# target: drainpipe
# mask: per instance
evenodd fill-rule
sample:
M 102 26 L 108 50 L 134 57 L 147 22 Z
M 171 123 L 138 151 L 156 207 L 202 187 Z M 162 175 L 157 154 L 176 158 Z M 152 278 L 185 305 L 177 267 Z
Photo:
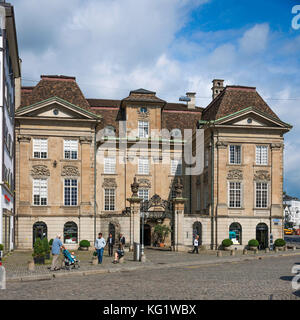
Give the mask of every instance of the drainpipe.
M 213 250 L 214 248 L 214 224 L 215 220 L 214 213 L 214 143 L 213 130 L 211 133 L 211 212 L 212 230 L 212 235 L 211 240 L 212 238 L 212 243 L 211 245 Z M 217 234 L 216 236 L 216 242 L 217 240 Z M 216 243 L 217 245 L 217 242 Z
M 97 123 L 95 124 L 94 135 L 94 241 L 96 241 L 96 211 L 97 213 L 96 204 L 96 180 L 97 176 L 96 161 L 97 144 L 96 139 L 96 131 Z

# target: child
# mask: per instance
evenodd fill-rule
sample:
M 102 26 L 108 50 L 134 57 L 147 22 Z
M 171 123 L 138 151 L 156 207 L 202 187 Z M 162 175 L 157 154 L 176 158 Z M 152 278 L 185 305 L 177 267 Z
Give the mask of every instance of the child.
M 119 244 L 119 246 L 116 252 L 115 253 L 115 258 L 113 262 L 114 264 L 118 263 L 120 258 L 124 256 L 124 251 L 122 245 L 123 244 Z

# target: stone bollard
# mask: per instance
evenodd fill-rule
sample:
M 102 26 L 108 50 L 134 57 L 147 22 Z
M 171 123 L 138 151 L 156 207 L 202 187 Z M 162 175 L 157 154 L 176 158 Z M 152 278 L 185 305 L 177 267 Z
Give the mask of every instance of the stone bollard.
M 33 260 L 29 260 L 31 261 L 28 261 L 28 270 L 31 271 L 35 271 L 35 265 Z
M 258 253 L 258 249 L 256 249 L 258 248 L 254 249 L 254 254 L 257 254 Z
M 279 251 L 278 247 L 275 246 L 275 253 L 277 253 Z
M 147 256 L 143 255 L 141 257 L 141 262 L 144 263 L 146 262 L 146 257 Z
M 235 256 L 235 251 L 233 250 L 231 250 L 230 253 L 231 256 Z
M 292 249 L 294 252 L 296 250 L 296 246 L 293 246 Z
M 220 257 L 222 257 L 222 252 L 218 250 L 217 252 L 217 256 Z
M 244 249 L 243 251 L 243 255 L 247 255 L 248 251 L 247 253 L 247 249 Z
M 124 263 L 124 256 L 120 258 L 119 261 L 120 264 Z
M 284 246 L 283 251 L 287 251 L 287 246 Z
M 94 265 L 98 265 L 98 257 L 93 257 L 92 260 L 92 264 Z
M 265 248 L 265 253 L 269 253 L 269 248 Z

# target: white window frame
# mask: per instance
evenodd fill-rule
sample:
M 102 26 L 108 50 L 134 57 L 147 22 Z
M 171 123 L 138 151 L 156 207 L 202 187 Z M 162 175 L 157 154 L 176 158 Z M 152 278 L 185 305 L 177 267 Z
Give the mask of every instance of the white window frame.
M 255 159 L 256 165 L 268 165 L 268 146 L 264 145 L 257 145 L 256 148 L 256 161 Z M 263 153 L 263 149 L 264 151 L 266 153 Z
M 68 178 L 64 179 L 64 189 L 63 200 L 64 206 L 72 207 L 77 206 L 78 206 L 78 179 L 75 179 Z M 70 189 L 70 204 L 66 204 L 66 188 Z M 75 204 L 72 200 L 72 190 L 75 189 L 76 189 L 76 202 Z M 70 180 L 70 185 L 68 186 L 66 185 L 66 181 L 69 180 Z M 72 181 L 76 181 L 76 186 L 71 184 L 74 182 Z
M 33 179 L 32 188 L 32 202 L 34 206 L 47 206 L 48 204 L 48 180 L 46 179 Z M 39 196 L 38 204 L 37 202 L 36 204 L 35 197 L 35 196 Z M 44 191 L 43 192 L 43 187 L 46 190 Z M 38 189 L 38 192 L 36 192 L 36 189 Z M 44 200 L 44 203 L 42 203 L 43 201 L 41 200 Z
M 242 182 L 240 181 L 228 181 L 228 208 L 242 208 L 243 194 L 243 189 Z M 240 204 L 238 207 L 236 204 L 238 200 L 237 199 L 237 191 L 240 191 L 240 198 L 239 200 Z M 234 193 L 233 197 L 235 198 L 233 200 L 234 204 L 235 205 L 231 205 L 231 193 L 230 195 L 231 191 L 235 192 Z M 236 184 L 239 184 L 240 188 L 238 189 L 236 186 Z M 234 187 L 232 189 L 231 186 L 232 182 L 234 185 Z
M 71 160 L 78 160 L 78 140 L 74 139 L 64 139 L 64 149 L 63 151 L 64 159 Z M 69 152 L 69 154 L 70 155 L 66 156 L 68 154 L 65 154 Z M 75 156 L 76 154 L 76 158 Z
M 240 165 L 242 162 L 242 146 L 237 144 L 230 144 L 229 147 L 229 164 L 238 165 Z M 239 147 L 240 151 L 239 155 L 239 159 L 238 159 L 237 154 L 236 148 Z M 234 148 L 233 153 L 233 163 L 232 160 L 231 153 L 232 149 L 233 148 Z M 236 160 L 240 160 L 238 161 Z
M 267 182 L 262 181 L 258 181 L 256 182 L 255 183 L 255 208 L 260 209 L 267 209 L 269 206 L 269 183 Z M 260 197 L 261 197 L 260 201 L 260 205 L 258 207 L 257 204 L 258 204 L 257 201 L 258 184 L 262 184 L 266 185 L 266 189 L 264 190 L 259 190 L 260 192 Z M 263 191 L 266 191 L 266 206 L 262 206 L 263 202 Z
M 182 175 L 182 160 L 180 159 L 171 159 L 170 174 L 173 176 Z
M 104 207 L 104 211 L 115 211 L 116 209 L 116 192 L 115 188 L 104 188 L 104 202 L 103 200 Z M 108 204 L 106 204 L 106 197 L 108 197 Z M 105 193 L 108 191 L 108 194 Z M 111 198 L 112 196 L 113 198 Z M 111 200 L 113 199 L 113 201 Z
M 149 164 L 149 159 L 147 158 L 138 158 L 138 174 L 145 174 L 143 175 L 147 174 L 148 175 L 150 171 Z
M 116 158 L 114 157 L 104 157 L 104 173 L 107 174 L 115 174 L 116 170 Z
M 149 189 L 147 188 L 139 188 L 138 193 L 138 197 L 144 201 L 148 201 L 149 199 Z
M 148 138 L 149 136 L 149 121 L 138 121 L 138 134 L 139 138 Z
M 46 138 L 34 138 L 33 141 L 33 158 L 38 159 L 47 159 L 48 157 L 48 139 Z M 38 153 L 36 156 L 35 153 Z

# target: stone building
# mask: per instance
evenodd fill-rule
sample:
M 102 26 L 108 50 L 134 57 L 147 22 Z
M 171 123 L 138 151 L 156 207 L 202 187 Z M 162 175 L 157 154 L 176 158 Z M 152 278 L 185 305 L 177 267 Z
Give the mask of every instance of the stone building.
M 191 246 L 195 234 L 199 234 L 201 244 L 209 248 L 218 247 L 224 238 L 232 237 L 236 245 L 245 246 L 250 238 L 260 237 L 261 247 L 267 245 L 265 241 L 271 232 L 276 237 L 281 236 L 282 208 L 283 134 L 291 128 L 280 120 L 252 87 L 231 86 L 223 87 L 223 80 L 213 80 L 213 100 L 205 109 L 195 106 L 195 93 L 187 93 L 187 103 L 169 103 L 157 97 L 155 92 L 143 89 L 133 90 L 123 100 L 85 99 L 73 77 L 59 76 L 41 76 L 40 82 L 34 87 L 23 87 L 21 107 L 16 111 L 17 159 L 17 200 L 17 243 L 19 248 L 31 248 L 36 236 L 52 239 L 57 233 L 63 234 L 65 244 L 70 247 L 77 247 L 80 240 L 86 239 L 92 241 L 98 232 L 103 232 L 105 238 L 110 231 L 116 239 L 120 233 L 124 234 L 127 243 L 132 247 L 134 242 L 140 242 L 143 233 L 145 245 L 156 245 L 160 240 L 155 231 L 156 225 L 166 225 L 170 231 L 164 242 L 178 250 L 185 250 Z M 195 165 L 188 161 L 196 155 L 201 160 L 197 174 L 186 174 Z M 191 154 L 185 155 L 186 146 L 190 147 Z M 198 132 L 203 134 L 198 140 Z M 142 225 L 141 216 L 145 219 Z
M 0 164 L 1 168 L 0 173 L 1 196 L 0 205 L 0 243 L 4 248 L 4 252 L 14 249 L 14 215 L 15 211 L 14 200 L 14 183 L 15 170 L 14 166 L 15 158 L 14 145 L 15 147 L 14 134 L 14 125 L 15 105 L 17 104 L 18 90 L 18 85 L 20 82 L 20 63 L 16 33 L 15 19 L 13 6 L 2 1 L 0 4 L 0 64 L 1 68 L 0 77 L 1 81 L 0 92 L 0 121 L 1 125 L 0 136 L 0 144 L 1 148 L 0 157 Z

